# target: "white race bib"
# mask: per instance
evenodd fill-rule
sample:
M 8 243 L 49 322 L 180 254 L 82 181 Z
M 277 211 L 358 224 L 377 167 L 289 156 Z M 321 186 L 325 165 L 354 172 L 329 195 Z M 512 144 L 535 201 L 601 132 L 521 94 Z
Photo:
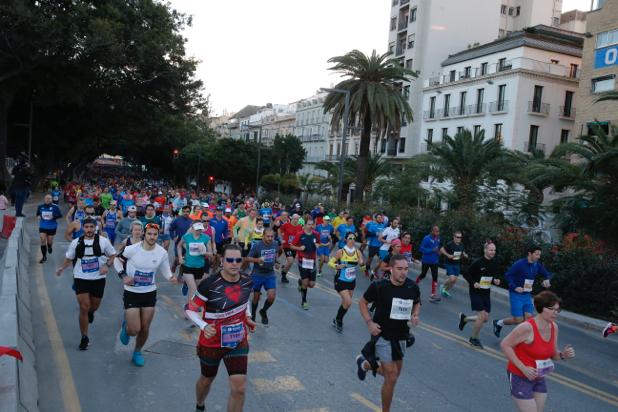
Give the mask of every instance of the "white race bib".
M 410 320 L 412 311 L 413 301 L 412 299 L 407 299 L 393 298 L 392 301 L 390 316 L 390 319 L 399 320 Z
M 305 269 L 314 269 L 314 259 L 310 259 L 302 258 L 301 267 Z
M 42 211 L 41 214 L 42 219 L 45 220 L 52 220 L 53 218 L 53 212 L 51 211 Z
M 352 281 L 356 279 L 356 267 L 352 266 L 353 267 L 349 267 L 342 269 L 342 273 L 345 279 L 349 281 Z
M 537 375 L 538 377 L 542 377 L 547 375 L 553 372 L 555 368 L 553 361 L 550 359 L 546 359 L 544 360 L 536 360 L 536 365 Z
M 492 286 L 491 285 L 493 278 L 492 276 L 482 276 L 479 283 L 481 289 L 488 289 Z
M 461 251 L 457 251 L 453 253 L 453 260 L 460 260 L 461 258 L 462 253 Z
M 531 292 L 534 283 L 534 279 L 525 279 L 524 285 L 523 286 L 524 292 Z
M 199 247 L 204 245 L 201 243 L 190 243 L 189 246 L 189 254 L 192 256 L 198 256 L 202 255 L 202 249 L 203 248 Z

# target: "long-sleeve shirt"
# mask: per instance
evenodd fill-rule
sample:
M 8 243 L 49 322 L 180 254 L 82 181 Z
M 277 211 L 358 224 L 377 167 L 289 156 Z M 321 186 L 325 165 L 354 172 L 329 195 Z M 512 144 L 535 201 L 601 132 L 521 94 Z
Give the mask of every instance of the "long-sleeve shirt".
M 193 221 L 189 218 L 184 216 L 180 216 L 175 219 L 171 223 L 169 231 L 171 237 L 179 242 L 181 237 L 188 231 Z
M 524 293 L 529 294 L 532 290 L 532 286 L 535 278 L 540 274 L 545 279 L 550 279 L 552 275 L 544 267 L 540 262 L 530 263 L 527 258 L 522 258 L 514 263 L 507 272 L 505 276 L 509 287 L 509 291 L 513 293 L 519 293 L 514 291 L 518 287 L 524 288 Z
M 471 293 L 487 295 L 490 293 L 490 287 L 495 277 L 497 276 L 499 269 L 498 265 L 495 259 L 488 260 L 483 256 L 473 262 L 463 274 L 463 276 L 469 284 L 469 289 Z M 474 284 L 478 282 L 482 288 L 475 288 Z
M 441 241 L 439 237 L 435 238 L 430 234 L 427 234 L 423 239 L 419 247 L 420 252 L 422 253 L 422 257 L 421 262 L 427 264 L 439 264 L 439 252 Z

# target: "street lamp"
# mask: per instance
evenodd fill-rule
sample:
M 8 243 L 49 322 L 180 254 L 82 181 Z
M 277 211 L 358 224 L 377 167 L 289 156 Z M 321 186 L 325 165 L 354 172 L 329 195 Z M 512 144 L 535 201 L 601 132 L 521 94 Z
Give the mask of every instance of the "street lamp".
M 343 190 L 344 170 L 345 155 L 347 150 L 346 142 L 346 138 L 348 129 L 349 115 L 350 97 L 350 90 L 345 89 L 329 88 L 321 88 L 320 91 L 332 93 L 340 93 L 345 94 L 344 111 L 343 127 L 342 136 L 342 146 L 341 155 L 339 161 L 339 174 L 337 194 L 338 199 L 336 203 L 340 204 Z

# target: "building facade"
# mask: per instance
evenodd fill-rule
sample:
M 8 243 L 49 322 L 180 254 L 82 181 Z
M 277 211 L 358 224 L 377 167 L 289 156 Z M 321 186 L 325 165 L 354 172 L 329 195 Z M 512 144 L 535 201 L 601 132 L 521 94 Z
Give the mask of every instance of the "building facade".
M 558 26 L 562 0 L 469 0 L 463 1 L 441 0 L 388 0 L 391 6 L 391 14 L 389 28 L 389 52 L 406 68 L 417 71 L 420 76 L 409 84 L 401 84 L 402 92 L 406 95 L 414 114 L 414 121 L 402 127 L 398 135 L 382 142 L 377 146 L 385 147 L 385 154 L 390 158 L 408 158 L 421 151 L 421 143 L 424 138 L 421 134 L 423 91 L 424 82 L 441 74 L 441 64 L 447 55 L 476 45 L 490 42 L 515 30 L 540 24 Z
M 573 11 L 566 12 L 561 15 L 559 28 L 564 30 L 577 32 L 580 33 L 586 33 L 586 18 L 587 12 L 578 10 L 571 10 Z
M 459 130 L 468 129 L 474 132 L 484 131 L 486 137 L 499 139 L 506 148 L 521 151 L 542 150 L 549 154 L 557 144 L 571 140 L 576 111 L 574 103 L 579 84 L 583 35 L 546 26 L 536 26 L 525 31 L 513 33 L 501 39 L 452 55 L 442 63 L 442 75 L 427 79 L 423 93 L 422 135 L 423 141 L 421 149 L 426 152 L 428 144 L 441 141 L 445 135 L 454 136 Z
M 599 8 L 588 13 L 587 18 L 586 37 L 584 41 L 581 78 L 577 102 L 578 108 L 575 130 L 578 135 L 592 134 L 595 125 L 608 132 L 613 127 L 618 126 L 618 101 L 595 102 L 603 92 L 618 91 L 616 78 L 618 74 L 618 1 L 611 0 L 597 3 Z

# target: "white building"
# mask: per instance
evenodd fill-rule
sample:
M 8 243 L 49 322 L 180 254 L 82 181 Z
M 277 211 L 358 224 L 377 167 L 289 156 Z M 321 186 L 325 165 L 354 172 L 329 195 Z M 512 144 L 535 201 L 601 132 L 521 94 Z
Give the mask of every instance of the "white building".
M 421 124 L 422 150 L 426 150 L 426 142 L 437 142 L 445 135 L 453 136 L 461 129 L 465 128 L 474 131 L 484 130 L 486 137 L 500 139 L 506 148 L 522 151 L 528 151 L 533 148 L 544 150 L 548 154 L 560 143 L 568 140 L 572 133 L 576 111 L 573 105 L 578 88 L 579 69 L 581 65 L 583 35 L 546 26 L 536 26 L 489 43 L 451 55 L 442 64 L 442 74 L 425 80 L 422 98 L 424 110 Z
M 389 29 L 389 51 L 405 67 L 419 72 L 419 77 L 409 85 L 402 85 L 403 91 L 409 98 L 409 102 L 415 115 L 413 122 L 402 128 L 399 137 L 389 143 L 381 142 L 380 146 L 387 146 L 386 154 L 393 158 L 408 158 L 421 150 L 421 140 L 422 88 L 425 81 L 440 74 L 442 61 L 446 55 L 457 52 L 477 44 L 485 44 L 516 30 L 540 24 L 559 26 L 562 0 L 388 0 L 391 5 L 391 17 Z
M 319 93 L 296 102 L 296 119 L 294 129 L 294 133 L 301 141 L 307 153 L 300 174 L 308 174 L 325 175 L 325 172 L 316 169 L 315 164 L 332 158 L 332 143 L 330 151 L 329 150 L 330 121 L 332 116 L 328 113 L 324 115 L 323 103 L 327 93 Z

